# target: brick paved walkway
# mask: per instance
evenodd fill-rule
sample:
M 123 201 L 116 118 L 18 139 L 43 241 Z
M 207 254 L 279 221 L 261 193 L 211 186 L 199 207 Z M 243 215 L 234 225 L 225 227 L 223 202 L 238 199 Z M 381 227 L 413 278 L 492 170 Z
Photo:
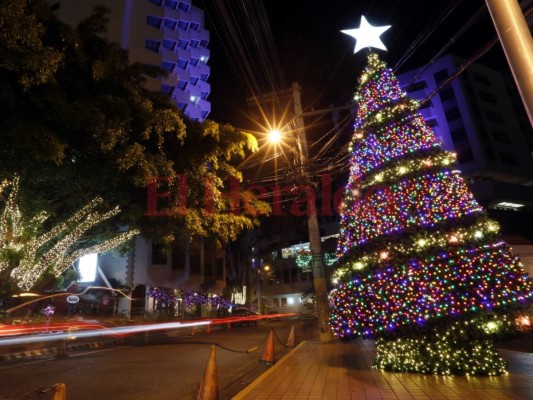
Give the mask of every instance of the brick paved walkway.
M 334 342 L 330 344 L 322 344 L 317 341 L 305 341 L 232 399 L 236 400 L 358 400 L 426 399 L 437 400 L 451 399 L 458 400 L 529 400 L 533 399 L 533 354 L 510 351 L 500 351 L 503 358 L 509 362 L 509 374 L 505 376 L 489 377 L 440 376 L 385 372 L 371 368 L 375 352 L 373 342 L 368 340 L 358 340 L 348 343 Z

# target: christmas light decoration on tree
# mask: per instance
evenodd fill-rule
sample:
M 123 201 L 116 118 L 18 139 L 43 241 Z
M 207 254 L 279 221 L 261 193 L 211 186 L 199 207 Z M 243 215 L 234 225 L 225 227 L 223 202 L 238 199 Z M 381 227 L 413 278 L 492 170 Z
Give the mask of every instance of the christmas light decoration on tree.
M 31 290 L 43 274 L 47 273 L 58 276 L 62 273 L 76 260 L 86 254 L 101 252 L 112 249 L 140 232 L 133 230 L 117 233 L 113 237 L 95 245 L 87 247 L 76 248 L 85 233 L 98 224 L 116 215 L 120 212 L 118 207 L 103 213 L 97 209 L 103 204 L 102 198 L 96 198 L 73 215 L 64 222 L 58 224 L 45 233 L 40 232 L 43 222 L 48 218 L 45 213 L 38 213 L 35 217 L 27 219 L 23 218 L 17 204 L 19 178 L 15 178 L 12 182 L 5 181 L 0 184 L 0 192 L 11 187 L 2 213 L 0 217 L 0 272 L 7 271 L 20 289 L 25 290 Z
M 493 347 L 494 336 L 503 334 L 524 319 L 513 319 L 510 315 L 533 300 L 533 285 L 507 244 L 498 237 L 499 225 L 490 219 L 469 191 L 459 171 L 454 169 L 456 155 L 442 149 L 434 134 L 417 110 L 418 103 L 406 96 L 392 72 L 374 52 L 368 55 L 368 64 L 361 77 L 355 99 L 358 105 L 353 137 L 350 144 L 350 174 L 340 208 L 341 228 L 337 249 L 338 265 L 333 276 L 336 287 L 331 293 L 331 324 L 334 334 L 342 338 L 362 336 L 376 339 L 377 355 L 375 366 L 388 370 L 440 374 L 495 375 L 505 373 L 505 364 Z

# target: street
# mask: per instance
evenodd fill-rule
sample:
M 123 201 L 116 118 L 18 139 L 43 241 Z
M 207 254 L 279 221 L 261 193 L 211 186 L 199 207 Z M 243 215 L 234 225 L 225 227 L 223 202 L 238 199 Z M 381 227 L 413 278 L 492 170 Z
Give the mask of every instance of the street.
M 42 386 L 46 389 L 61 381 L 66 384 L 68 399 L 84 400 L 129 399 L 195 399 L 209 356 L 211 344 L 216 343 L 216 359 L 219 391 L 221 400 L 229 399 L 269 368 L 259 362 L 264 350 L 265 339 L 271 328 L 275 335 L 275 361 L 279 360 L 290 349 L 283 347 L 294 324 L 296 345 L 303 340 L 317 338 L 316 320 L 289 320 L 277 322 L 262 322 L 257 326 L 236 327 L 230 330 L 224 329 L 167 339 L 144 345 L 129 345 L 72 352 L 65 358 L 46 357 L 11 363 L 0 364 L 2 378 L 0 382 L 0 400 L 6 400 L 39 398 L 35 391 Z M 47 393 L 42 398 L 52 398 L 52 393 Z M 255 347 L 259 347 L 255 352 L 245 353 Z

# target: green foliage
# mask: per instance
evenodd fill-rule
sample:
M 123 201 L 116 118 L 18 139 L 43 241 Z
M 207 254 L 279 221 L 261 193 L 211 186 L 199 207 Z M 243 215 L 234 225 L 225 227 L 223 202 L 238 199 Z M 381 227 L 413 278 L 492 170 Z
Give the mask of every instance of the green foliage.
M 73 29 L 57 20 L 43 0 L 4 0 L 0 5 L 0 157 L 0 178 L 11 178 L 15 173 L 22 177 L 19 206 L 28 215 L 34 210 L 46 210 L 49 216 L 47 224 L 52 226 L 97 196 L 103 197 L 106 206 L 119 206 L 122 211 L 120 215 L 109 220 L 92 233 L 96 235 L 116 230 L 117 226 L 142 227 L 145 234 L 163 238 L 166 243 L 182 235 L 188 236 L 201 235 L 222 242 L 235 238 L 239 232 L 257 223 L 257 216 L 268 212 L 268 207 L 247 193 L 252 209 L 236 215 L 231 213 L 222 192 L 229 176 L 241 178 L 236 162 L 258 146 L 252 135 L 229 126 L 210 121 L 200 123 L 189 121 L 161 94 L 148 91 L 142 86 L 147 76 L 155 77 L 164 73 L 161 69 L 136 63 L 129 64 L 127 52 L 116 43 L 109 42 L 102 34 L 106 29 L 108 9 L 101 6 L 95 8 L 92 15 Z M 148 179 L 155 177 L 174 177 L 185 173 L 188 178 L 188 213 L 154 218 L 146 216 L 146 186 Z M 205 183 L 211 181 L 214 207 L 212 211 L 205 211 Z

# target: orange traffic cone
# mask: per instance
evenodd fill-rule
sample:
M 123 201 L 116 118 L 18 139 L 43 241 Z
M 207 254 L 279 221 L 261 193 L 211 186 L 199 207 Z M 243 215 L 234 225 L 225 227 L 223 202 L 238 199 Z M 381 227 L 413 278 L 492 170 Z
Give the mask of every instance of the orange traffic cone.
M 272 329 L 271 329 L 267 338 L 266 344 L 265 345 L 265 349 L 262 357 L 260 360 L 260 362 L 267 365 L 271 365 L 274 364 L 274 333 Z
M 53 394 L 54 392 L 53 400 L 66 400 L 66 385 L 63 383 L 58 383 L 53 386 Z
M 295 345 L 295 340 L 294 325 L 293 325 L 289 334 L 288 339 L 286 345 L 286 346 L 290 347 L 294 347 Z
M 212 345 L 210 354 L 208 362 L 205 370 L 203 379 L 200 385 L 199 391 L 197 395 L 196 400 L 219 400 L 219 395 L 217 379 L 216 356 L 216 349 L 215 345 Z

